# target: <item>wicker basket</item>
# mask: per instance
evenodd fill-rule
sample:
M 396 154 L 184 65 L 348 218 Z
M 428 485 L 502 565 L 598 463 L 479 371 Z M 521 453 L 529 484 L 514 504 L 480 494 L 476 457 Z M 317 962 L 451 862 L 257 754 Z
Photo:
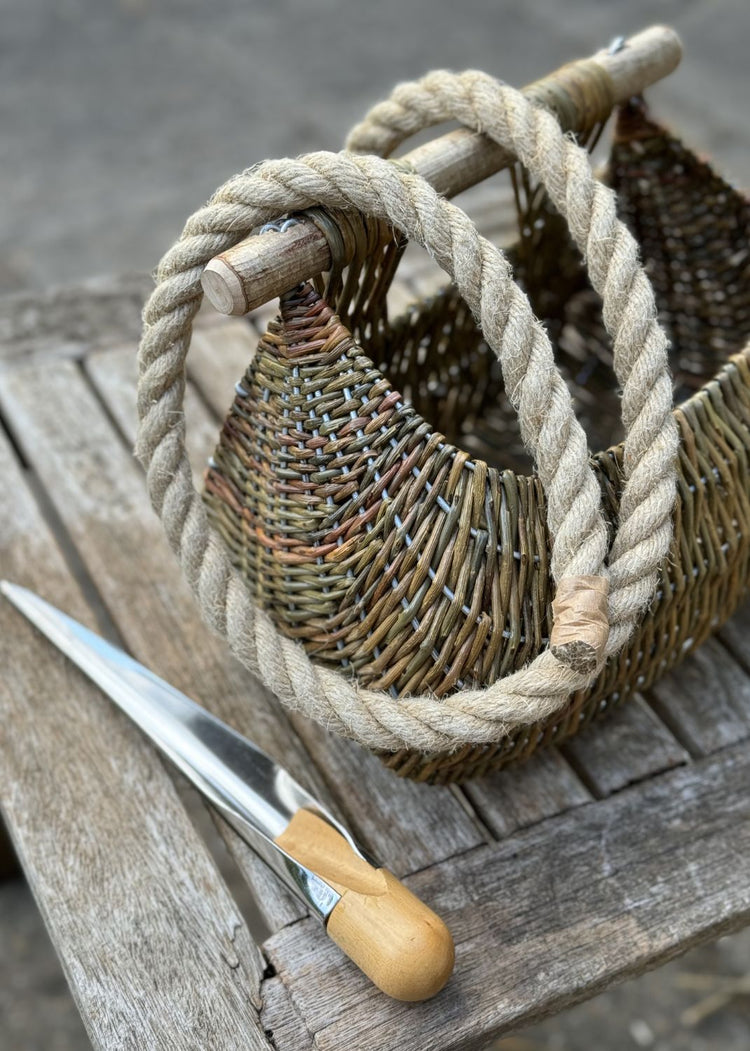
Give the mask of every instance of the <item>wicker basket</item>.
M 238 389 L 205 481 L 208 514 L 249 587 L 283 633 L 301 642 L 314 660 L 355 672 L 360 682 L 401 695 L 429 691 L 440 697 L 468 685 L 483 685 L 521 667 L 548 644 L 552 595 L 544 494 L 526 459 L 495 357 L 452 285 L 389 323 L 384 300 L 403 246 L 395 241 L 375 253 L 381 238 L 363 223 L 358 265 L 326 292 L 307 283 L 282 296 L 280 317 L 271 323 Z M 635 235 L 655 289 L 661 318 L 670 336 L 681 442 L 674 543 L 650 611 L 625 649 L 605 666 L 592 688 L 573 696 L 564 710 L 498 743 L 427 756 L 405 750 L 382 757 L 399 774 L 437 783 L 480 776 L 566 738 L 649 685 L 712 633 L 734 611 L 748 584 L 750 548 L 750 398 L 748 201 L 649 117 L 636 100 L 618 113 L 608 173 L 623 218 Z M 517 278 L 547 327 L 593 448 L 608 446 L 619 416 L 599 303 L 564 225 L 539 189 L 514 170 L 520 237 L 511 253 Z M 622 447 L 614 445 L 594 457 L 607 517 L 616 523 L 622 483 Z

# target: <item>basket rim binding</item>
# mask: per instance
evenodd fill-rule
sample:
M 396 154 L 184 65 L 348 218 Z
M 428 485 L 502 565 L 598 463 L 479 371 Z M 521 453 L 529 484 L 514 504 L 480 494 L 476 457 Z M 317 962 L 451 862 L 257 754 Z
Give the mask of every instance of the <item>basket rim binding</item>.
M 265 613 L 256 609 L 207 522 L 187 464 L 181 408 L 190 325 L 201 298 L 199 275 L 206 260 L 281 212 L 314 203 L 378 213 L 433 250 L 481 321 L 490 345 L 498 344 L 497 329 L 516 346 L 500 347 L 510 355 L 541 334 L 537 324 L 530 333 L 528 303 L 512 281 L 501 253 L 478 237 L 464 214 L 437 196 L 424 181 L 374 157 L 316 154 L 293 161 L 267 163 L 230 181 L 187 224 L 181 240 L 164 258 L 158 273 L 159 285 L 146 306 L 144 335 L 139 352 L 139 455 L 148 468 L 150 494 L 209 623 L 228 637 L 234 653 L 288 704 L 375 748 L 393 750 L 406 746 L 424 751 L 442 751 L 470 742 L 496 741 L 518 726 L 537 721 L 561 707 L 571 692 L 585 688 L 595 673 L 582 674 L 544 650 L 531 665 L 483 690 L 460 691 L 438 702 L 428 695 L 397 699 L 355 685 L 338 672 L 313 665 L 300 646 L 279 634 Z M 637 469 L 644 457 L 648 476 L 657 478 L 658 498 L 649 502 L 647 529 L 641 516 L 633 548 L 649 537 L 645 576 L 643 550 L 634 557 L 628 547 L 609 563 L 630 574 L 619 616 L 613 619 L 606 654 L 619 650 L 636 618 L 652 597 L 659 565 L 670 544 L 677 437 L 666 358 L 666 340 L 657 326 L 651 288 L 637 261 L 637 245 L 616 218 L 610 192 L 592 179 L 587 155 L 563 135 L 553 118 L 512 90 L 479 73 L 433 76 L 430 89 L 441 88 L 444 112 L 510 146 L 530 168 L 546 162 L 542 176 L 559 211 L 566 212 L 581 249 L 588 252 L 592 283 L 615 305 L 605 317 L 614 333 L 616 371 L 624 389 L 623 409 L 636 431 L 626 439 L 626 465 L 634 495 L 631 525 L 653 492 Z M 595 517 L 602 523 L 603 547 L 587 554 L 593 574 L 561 572 L 556 576 L 605 575 L 606 533 L 599 508 L 599 488 L 591 472 L 584 435 L 582 448 L 569 451 L 569 459 L 583 458 L 585 472 L 596 487 Z M 506 385 L 514 391 L 526 378 L 512 373 L 528 365 L 527 361 L 505 361 Z M 548 503 L 555 504 L 555 463 L 547 469 Z M 634 315 L 625 326 L 619 293 L 624 291 Z M 566 410 L 560 419 L 568 434 L 581 428 Z M 497 318 L 498 301 L 522 312 Z M 647 351 L 629 355 L 628 339 Z M 431 244 L 422 224 L 428 218 L 433 226 Z M 602 256 L 601 240 L 615 234 Z M 562 398 L 570 398 L 557 372 Z M 628 525 L 625 497 L 623 520 Z M 633 440 L 641 455 L 633 455 Z

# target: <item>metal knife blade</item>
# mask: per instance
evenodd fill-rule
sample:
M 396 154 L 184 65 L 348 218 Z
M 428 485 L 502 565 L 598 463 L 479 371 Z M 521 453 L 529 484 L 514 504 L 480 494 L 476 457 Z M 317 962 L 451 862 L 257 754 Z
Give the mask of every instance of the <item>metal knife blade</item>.
M 324 922 L 340 899 L 338 892 L 320 877 L 286 853 L 273 840 L 286 829 L 293 815 L 302 808 L 313 811 L 340 832 L 359 856 L 367 859 L 347 830 L 281 766 L 265 752 L 121 650 L 29 590 L 6 581 L 0 581 L 0 592 L 124 711 L 215 806 L 242 837 L 269 864 L 291 890 Z

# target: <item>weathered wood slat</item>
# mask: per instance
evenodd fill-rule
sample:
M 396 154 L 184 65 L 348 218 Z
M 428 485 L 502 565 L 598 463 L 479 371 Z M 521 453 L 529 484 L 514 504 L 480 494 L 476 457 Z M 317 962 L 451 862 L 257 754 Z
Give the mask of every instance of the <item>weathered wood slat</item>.
M 193 660 L 198 649 L 215 646 L 213 660 L 223 669 L 223 648 L 201 627 L 191 598 L 184 600 L 178 572 L 168 556 L 159 525 L 145 503 L 142 479 L 126 448 L 120 443 L 75 366 L 55 363 L 6 377 L 3 401 L 27 456 L 35 465 L 126 640 L 138 656 L 175 682 L 179 677 L 168 670 Z M 293 746 L 309 770 L 312 755 L 345 817 L 374 853 L 402 873 L 429 866 L 447 881 L 479 854 L 494 867 L 494 848 L 481 847 L 482 834 L 451 793 L 397 781 L 369 755 L 362 760 L 358 749 L 295 717 L 295 728 L 305 743 Z M 277 1046 L 306 1046 L 308 1023 L 321 1047 L 345 1046 L 345 1034 L 380 1022 L 371 1013 L 372 990 L 348 969 L 314 922 L 303 920 L 273 936 L 267 944 L 276 961 L 289 984 L 295 1009 L 277 978 L 269 994 L 267 1018 L 277 1017 Z M 581 805 L 590 797 L 567 763 L 554 753 L 539 757 L 536 777 L 531 765 L 470 788 L 466 795 L 494 834 L 516 842 L 515 830 L 536 824 L 523 835 L 558 827 L 605 804 Z M 623 727 L 606 720 L 592 729 L 591 744 L 573 759 L 578 770 L 599 796 L 616 791 L 627 782 L 684 760 L 684 754 L 648 709 L 637 703 L 622 708 Z M 192 453 L 200 460 L 204 443 L 213 443 L 218 428 L 203 402 L 223 412 L 255 346 L 255 333 L 236 335 L 236 360 L 223 352 L 222 323 L 201 326 L 196 346 L 194 377 L 212 376 L 215 406 L 204 390 L 188 404 Z M 129 443 L 134 434 L 133 348 L 103 351 L 86 370 Z M 287 740 L 278 730 L 279 721 L 296 741 L 290 722 L 266 699 L 274 731 L 253 729 L 246 690 L 258 686 L 239 670 L 219 713 L 273 752 L 269 739 L 278 743 L 278 755 L 289 766 Z M 267 921 L 276 930 L 302 914 L 287 906 L 275 880 L 251 855 L 244 860 L 245 871 L 264 899 Z M 343 1001 L 355 1015 L 354 1026 L 332 1006 L 323 1022 L 305 1000 L 326 981 L 329 969 L 344 984 Z M 491 902 L 481 902 L 490 917 L 485 936 L 498 957 L 506 950 L 503 925 L 494 921 Z M 459 947 L 459 959 L 484 960 L 485 950 L 471 924 Z M 199 695 L 192 679 L 180 685 L 210 705 L 225 671 L 204 671 L 206 692 Z M 40 384 L 49 392 L 61 391 L 56 419 L 37 419 Z M 485 1038 L 497 1017 L 486 1003 L 473 1036 L 457 1034 L 466 1047 Z M 444 1033 L 474 1010 L 470 1003 L 445 1020 L 441 1032 L 429 1030 L 435 1047 Z M 526 869 L 515 870 L 508 857 L 503 864 L 509 889 L 524 884 Z M 429 904 L 443 912 L 438 881 L 424 892 Z M 157 623 L 159 638 L 147 646 L 144 624 Z M 531 945 L 544 942 L 543 928 L 530 925 Z M 137 581 L 132 566 L 146 566 L 150 582 Z M 572 806 L 577 810 L 553 822 L 543 819 Z M 575 936 L 568 932 L 560 952 L 575 944 Z M 319 794 L 326 795 L 322 781 L 314 774 Z M 146 590 L 146 613 L 142 612 L 141 586 Z M 296 964 L 290 962 L 297 949 L 302 953 Z M 361 999 L 362 1022 L 354 1004 Z M 159 651 L 170 656 L 160 665 Z M 463 859 L 445 860 L 463 851 Z M 304 781 L 304 769 L 293 772 Z
M 591 800 L 591 795 L 557 750 L 550 749 L 536 753 L 526 764 L 506 770 L 487 778 L 466 784 L 462 788 L 483 821 L 497 838 L 503 838 L 514 832 Z
M 286 988 L 280 978 L 273 977 L 266 980 L 263 985 L 263 1003 L 261 1019 L 266 1033 L 276 1048 L 292 1048 L 296 1051 L 314 1051 L 313 1039 L 293 1005 Z
M 371 847 L 377 860 L 400 877 L 461 853 L 485 841 L 487 834 L 461 805 L 449 788 L 428 786 L 399 778 L 384 768 L 379 759 L 353 742 L 330 735 L 319 725 L 292 714 L 292 722 L 306 742 L 331 790 L 338 798 L 350 826 L 358 837 Z
M 125 342 L 137 341 L 141 333 L 143 304 L 154 287 L 153 279 L 147 272 L 96 278 L 71 285 L 54 286 L 48 289 L 0 296 L 0 362 L 3 366 L 16 364 L 43 357 L 81 358 L 93 348 L 115 347 Z M 227 319 L 219 314 L 208 304 L 202 304 L 194 323 L 198 332 L 216 325 L 227 325 Z M 268 307 L 256 313 L 260 317 L 268 317 Z
M 689 757 L 687 753 L 639 695 L 631 698 L 619 709 L 590 725 L 568 741 L 563 748 L 564 753 L 581 773 L 597 797 L 603 797 L 634 783 L 688 761 Z
M 237 1048 L 237 1029 L 243 1030 L 245 1047 L 268 1048 L 257 1017 L 262 960 L 236 907 L 155 753 L 131 724 L 3 599 L 0 603 L 0 801 L 12 835 L 94 1046 L 105 1049 Z M 29 492 L 4 436 L 0 433 L 0 488 L 13 497 L 0 502 L 0 562 L 2 573 L 42 592 L 93 627 L 97 626 Z
M 650 691 L 650 699 L 656 711 L 694 755 L 705 755 L 750 736 L 750 678 L 718 640 L 709 639 L 674 672 L 658 682 Z
M 563 745 L 562 753 L 540 753 L 521 768 L 514 768 L 482 781 L 464 786 L 464 791 L 486 824 L 499 838 L 591 799 L 588 789 L 597 797 L 603 797 L 626 786 L 688 761 L 689 755 L 640 697 L 635 697 L 619 709 L 582 731 Z
M 188 373 L 199 388 L 205 400 L 219 420 L 223 419 L 232 404 L 235 384 L 242 379 L 255 352 L 261 332 L 246 319 L 223 319 L 223 323 L 194 330 L 188 362 Z M 218 429 L 214 424 L 214 434 L 218 440 Z
M 137 346 L 132 344 L 114 349 L 92 352 L 84 357 L 84 367 L 129 446 L 136 442 L 137 418 L 136 402 Z M 219 822 L 222 836 L 252 883 L 251 889 L 265 922 L 273 931 L 305 913 L 303 907 L 293 900 L 263 863 L 256 860 L 243 842 L 225 822 Z M 215 446 L 217 432 L 215 424 L 192 385 L 189 381 L 185 393 L 185 412 L 187 424 L 187 447 L 193 469 L 193 482 L 196 487 L 201 485 L 202 467 Z M 227 323 L 222 317 L 221 328 L 236 327 L 238 322 Z
M 133 401 L 137 369 L 137 349 L 133 343 L 112 349 L 90 353 L 84 359 L 84 368 L 103 400 L 129 446 L 134 447 L 136 436 L 136 422 Z M 217 442 L 217 430 L 200 403 L 199 395 L 189 381 L 185 393 L 185 411 L 187 426 L 186 443 L 193 471 L 194 484 L 200 487 L 207 459 Z
M 408 878 L 407 884 L 445 918 L 457 942 L 456 974 L 441 995 L 425 1004 L 401 1005 L 369 989 L 352 967 L 310 937 L 308 919 L 275 935 L 264 946 L 321 1051 L 382 1049 L 383 1033 L 398 1033 L 398 1044 L 413 1051 L 457 1051 L 483 1045 L 493 1036 L 522 1026 L 594 994 L 610 984 L 653 967 L 697 943 L 741 927 L 750 920 L 750 880 L 737 876 L 750 873 L 750 752 L 743 743 L 575 810 Z
M 136 339 L 141 327 L 142 305 L 153 283 L 147 274 L 116 277 L 108 277 L 73 286 L 53 288 L 41 293 L 37 290 L 12 296 L 0 297 L 0 363 L 27 362 L 31 356 L 81 357 L 93 344 L 100 346 L 117 340 Z

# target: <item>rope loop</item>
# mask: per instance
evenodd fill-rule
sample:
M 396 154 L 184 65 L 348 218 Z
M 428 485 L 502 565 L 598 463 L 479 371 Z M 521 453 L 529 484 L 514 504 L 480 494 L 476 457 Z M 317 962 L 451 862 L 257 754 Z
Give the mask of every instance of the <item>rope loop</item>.
M 387 153 L 394 140 L 441 120 L 456 119 L 508 148 L 544 184 L 588 262 L 592 284 L 603 298 L 605 323 L 613 339 L 615 370 L 622 388 L 626 476 L 616 537 L 610 553 L 599 486 L 590 463 L 586 437 L 576 418 L 570 394 L 556 366 L 550 342 L 501 251 L 480 236 L 466 214 L 439 196 L 421 177 L 377 156 L 322 153 L 262 164 L 229 180 L 187 223 L 181 237 L 161 261 L 155 290 L 144 310 L 144 331 L 139 351 L 138 454 L 147 469 L 150 495 L 208 623 L 227 637 L 233 651 L 285 704 L 374 749 L 448 751 L 465 744 L 497 741 L 520 726 L 542 720 L 563 706 L 570 694 L 591 684 L 605 659 L 621 648 L 655 592 L 659 567 L 671 543 L 677 442 L 665 337 L 658 324 L 652 289 L 639 263 L 637 245 L 616 215 L 613 193 L 594 180 L 586 153 L 562 133 L 551 114 L 531 104 L 522 94 L 477 72 L 458 75 L 435 73 L 414 84 L 403 85 L 355 131 L 353 145 Z M 483 689 L 464 690 L 441 700 L 428 696 L 398 698 L 362 687 L 342 673 L 312 663 L 301 646 L 281 635 L 265 612 L 258 608 L 208 523 L 202 501 L 193 488 L 184 441 L 184 369 L 193 319 L 201 300 L 200 276 L 207 261 L 274 217 L 314 206 L 360 213 L 387 222 L 427 249 L 455 282 L 500 362 L 507 390 L 546 494 L 553 577 L 566 598 L 558 604 L 557 642 L 524 668 Z

